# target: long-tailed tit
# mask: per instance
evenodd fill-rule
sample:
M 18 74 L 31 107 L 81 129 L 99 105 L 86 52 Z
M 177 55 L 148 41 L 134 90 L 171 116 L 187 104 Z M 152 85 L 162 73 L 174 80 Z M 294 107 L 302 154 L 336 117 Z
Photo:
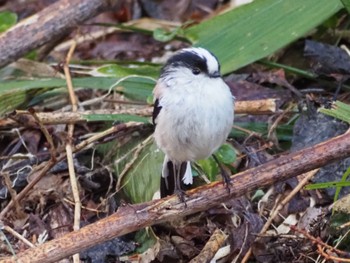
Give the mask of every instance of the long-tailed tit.
M 166 155 L 163 164 L 161 184 L 161 197 L 177 193 L 182 200 L 184 200 L 182 186 L 194 183 L 190 162 L 207 158 L 215 152 L 225 141 L 232 127 L 234 114 L 234 98 L 229 88 L 222 78 L 220 72 L 220 65 L 216 57 L 210 52 L 203 48 L 185 48 L 175 53 L 166 63 L 161 71 L 160 77 L 153 92 L 155 99 L 153 115 L 153 122 L 155 126 L 154 138 L 158 146 Z M 227 184 L 230 178 L 222 174 Z

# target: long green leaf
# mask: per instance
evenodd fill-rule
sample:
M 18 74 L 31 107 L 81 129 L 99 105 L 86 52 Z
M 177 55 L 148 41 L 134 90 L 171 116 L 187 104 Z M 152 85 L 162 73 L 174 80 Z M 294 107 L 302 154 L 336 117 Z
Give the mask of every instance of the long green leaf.
M 340 0 L 257 0 L 250 4 L 245 5 L 197 25 L 189 28 L 184 31 L 184 36 L 189 39 L 196 46 L 201 46 L 207 48 L 217 55 L 222 65 L 222 73 L 224 74 L 232 71 L 264 57 L 274 52 L 284 46 L 301 37 L 306 33 L 320 24 L 341 9 L 343 6 Z
M 66 87 L 66 80 L 57 78 L 51 78 L 47 79 L 16 80 L 3 81 L 0 85 L 0 117 L 6 113 L 22 107 L 26 108 L 30 105 L 38 103 L 45 98 L 45 92 L 53 88 Z M 120 79 L 113 77 L 87 77 L 83 78 L 73 78 L 73 86 L 76 88 L 87 88 L 108 90 L 117 83 L 119 84 L 114 87 L 118 92 L 123 93 L 126 97 L 137 100 L 146 101 L 151 94 L 154 87 L 154 81 L 140 77 L 129 78 L 119 83 Z
M 344 6 L 348 12 L 349 14 L 350 12 L 350 0 L 341 0 Z
M 340 101 L 337 101 L 332 105 L 332 109 L 320 108 L 319 111 L 325 114 L 333 117 L 339 119 L 348 123 L 350 123 L 350 105 L 344 103 Z
M 146 123 L 149 122 L 149 118 L 135 115 L 125 114 L 90 114 L 84 116 L 87 121 L 118 121 L 127 122 L 129 121 L 142 122 Z
M 323 189 L 326 188 L 342 187 L 346 187 L 350 186 L 350 182 L 348 181 L 334 181 L 330 182 L 318 183 L 306 185 L 305 188 L 307 190 Z
M 122 182 L 123 187 L 123 191 L 132 203 L 139 203 L 151 200 L 154 194 L 159 188 L 160 179 L 162 166 L 164 155 L 161 151 L 160 152 L 154 142 L 146 145 L 137 158 L 129 171 L 125 176 Z

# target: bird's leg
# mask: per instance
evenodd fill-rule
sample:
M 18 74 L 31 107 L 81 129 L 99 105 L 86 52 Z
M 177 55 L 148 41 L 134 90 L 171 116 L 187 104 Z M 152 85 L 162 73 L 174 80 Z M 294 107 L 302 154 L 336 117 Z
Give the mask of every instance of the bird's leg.
M 174 164 L 174 174 L 175 176 L 174 180 L 175 186 L 174 193 L 177 195 L 181 202 L 183 202 L 185 205 L 186 208 L 187 206 L 185 199 L 185 191 L 181 188 L 182 170 L 184 169 L 181 169 L 182 165 L 181 163 L 180 166 Z
M 334 94 L 333 98 L 333 102 L 336 101 L 342 86 L 343 86 L 344 81 L 348 80 L 347 79 L 341 78 L 341 79 L 338 84 L 337 87 L 337 88 Z
M 227 191 L 228 191 L 229 194 L 230 192 L 231 179 L 230 176 L 226 171 L 223 166 L 215 155 L 216 154 L 212 154 L 213 157 L 216 163 L 218 164 L 220 171 L 221 174 L 225 183 Z

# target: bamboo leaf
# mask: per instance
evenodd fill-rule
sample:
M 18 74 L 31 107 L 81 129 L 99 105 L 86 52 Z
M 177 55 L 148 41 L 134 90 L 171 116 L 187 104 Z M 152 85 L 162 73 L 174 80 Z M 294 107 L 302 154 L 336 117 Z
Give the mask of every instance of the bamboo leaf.
M 341 0 L 344 6 L 348 12 L 349 14 L 350 12 L 350 0 Z
M 26 108 L 30 105 L 36 104 L 45 98 L 44 93 L 48 91 L 52 91 L 53 88 L 59 88 L 64 87 L 64 89 L 57 90 L 57 92 L 66 92 L 66 80 L 58 78 L 49 78 L 45 79 L 15 80 L 3 81 L 0 85 L 0 101 L 3 101 L 0 105 L 0 116 L 3 116 L 7 112 L 9 112 L 19 108 Z M 124 94 L 127 98 L 143 101 L 147 101 L 147 98 L 151 95 L 155 83 L 151 79 L 140 77 L 128 78 L 122 81 L 120 78 L 110 77 L 88 77 L 84 78 L 73 78 L 73 86 L 76 88 L 82 88 L 101 89 L 108 90 L 112 88 L 117 91 Z
M 135 115 L 125 114 L 87 114 L 89 115 L 84 115 L 84 118 L 88 121 L 115 121 L 130 122 L 128 121 L 142 122 L 146 123 L 149 122 L 149 118 Z
M 344 103 L 339 101 L 336 101 L 332 106 L 332 108 L 331 109 L 321 108 L 318 110 L 322 113 L 328 115 L 346 122 L 350 123 L 350 105 Z
M 189 28 L 184 31 L 184 36 L 190 40 L 196 46 L 201 46 L 207 48 L 217 55 L 222 65 L 222 73 L 225 74 L 257 60 L 263 58 L 304 35 L 340 10 L 343 6 L 340 0 L 295 0 L 291 1 L 287 0 L 260 0 L 243 6 L 213 18 L 195 26 Z

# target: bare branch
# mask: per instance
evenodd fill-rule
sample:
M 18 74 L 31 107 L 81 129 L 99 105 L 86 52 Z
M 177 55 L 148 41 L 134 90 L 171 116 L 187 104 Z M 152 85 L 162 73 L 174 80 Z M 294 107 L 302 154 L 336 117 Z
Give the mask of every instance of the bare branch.
M 221 182 L 216 182 L 196 188 L 187 192 L 186 199 L 187 206 L 180 202 L 176 196 L 172 196 L 162 199 L 154 200 L 146 203 L 121 206 L 116 213 L 97 222 L 70 233 L 62 237 L 50 241 L 38 247 L 29 249 L 23 252 L 18 254 L 16 258 L 12 257 L 6 258 L 1 262 L 29 262 L 33 263 L 38 262 L 54 262 L 97 244 L 134 231 L 153 225 L 198 212 L 206 210 L 231 198 L 240 196 L 255 189 L 267 186 L 279 181 L 282 181 L 287 179 L 323 166 L 330 162 L 350 156 L 350 132 L 311 147 L 306 148 L 300 151 L 288 154 L 252 169 L 247 170 L 232 177 L 232 185 L 229 194 L 226 188 L 226 185 Z

